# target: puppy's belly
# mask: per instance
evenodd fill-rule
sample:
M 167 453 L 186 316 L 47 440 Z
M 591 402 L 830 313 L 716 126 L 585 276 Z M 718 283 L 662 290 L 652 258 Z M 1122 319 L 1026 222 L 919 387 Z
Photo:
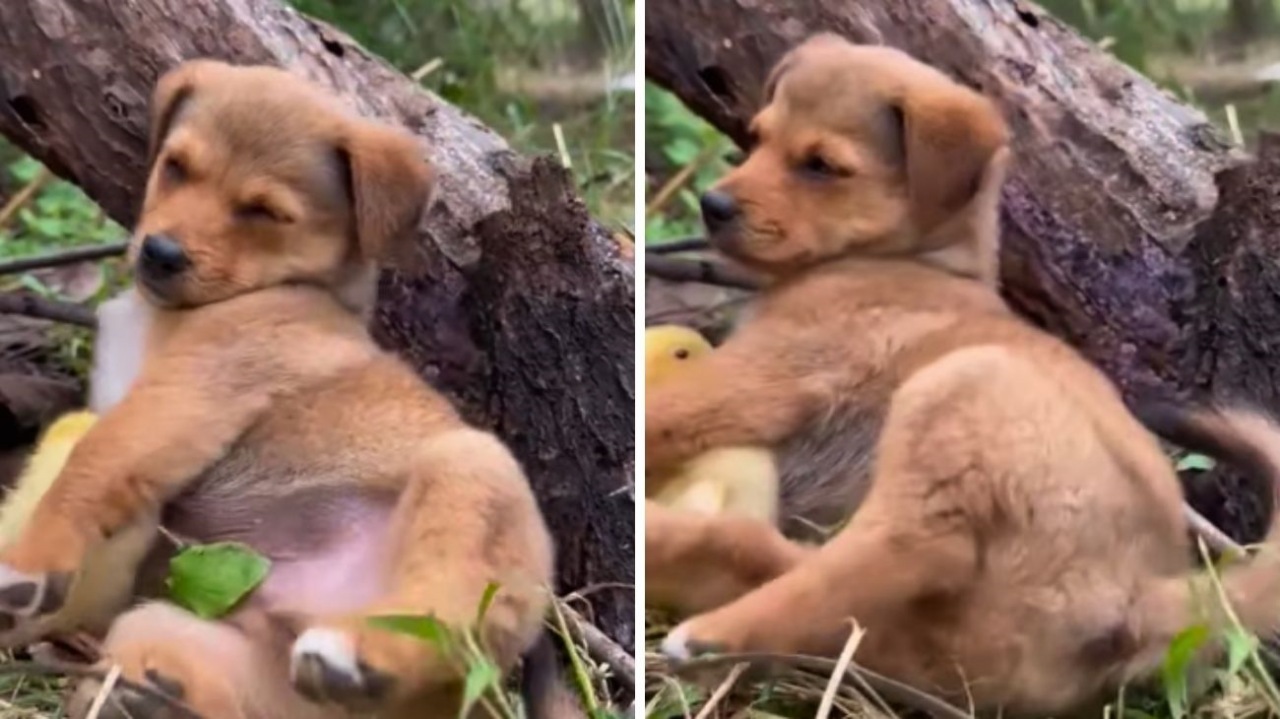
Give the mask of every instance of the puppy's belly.
M 855 512 L 869 488 L 874 449 L 883 419 L 883 411 L 850 405 L 832 406 L 776 448 L 780 489 L 779 519 L 784 533 L 794 538 L 809 540 L 824 540 L 824 532 L 840 524 Z
M 264 609 L 320 613 L 339 613 L 359 610 L 386 589 L 386 563 L 389 551 L 388 531 L 396 497 L 389 494 L 377 494 L 352 486 L 304 487 L 272 497 L 249 487 L 247 492 L 230 497 L 227 486 L 201 485 L 168 505 L 161 520 L 165 528 L 182 539 L 198 543 L 241 542 L 272 560 L 272 567 L 267 579 L 250 597 L 251 606 Z M 140 594 L 152 595 L 161 590 L 173 548 L 166 541 L 148 560 L 140 578 Z
M 386 536 L 387 514 L 371 512 L 319 552 L 297 558 L 275 558 L 271 573 L 253 597 L 254 605 L 273 610 L 284 609 L 316 614 L 344 613 L 355 612 L 371 604 L 385 589 Z

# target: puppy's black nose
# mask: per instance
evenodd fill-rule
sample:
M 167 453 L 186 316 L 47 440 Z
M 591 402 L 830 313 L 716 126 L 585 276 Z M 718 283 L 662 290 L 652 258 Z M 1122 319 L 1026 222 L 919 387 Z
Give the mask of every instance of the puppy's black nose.
M 144 237 L 139 256 L 141 269 L 159 279 L 166 278 L 181 273 L 190 266 L 190 260 L 180 245 L 168 235 L 160 234 L 152 234 Z
M 709 230 L 714 230 L 735 220 L 739 214 L 739 208 L 733 197 L 720 191 L 712 190 L 701 195 L 700 203 L 703 219 Z

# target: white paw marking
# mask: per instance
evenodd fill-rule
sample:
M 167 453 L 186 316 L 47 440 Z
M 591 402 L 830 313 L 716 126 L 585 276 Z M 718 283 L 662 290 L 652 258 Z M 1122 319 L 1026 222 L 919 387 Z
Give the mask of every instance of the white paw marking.
M 348 635 L 336 630 L 325 628 L 312 628 L 303 632 L 294 643 L 291 653 L 291 679 L 296 680 L 298 664 L 309 655 L 319 657 L 328 667 L 346 674 L 358 683 L 362 678 L 362 674 L 358 667 L 354 648 Z
M 689 632 L 687 624 L 681 624 L 671 631 L 663 640 L 661 646 L 662 653 L 672 660 L 679 661 L 687 661 L 692 657 L 688 647 L 688 636 Z
M 0 563 L 0 592 L 19 584 L 29 583 L 34 585 L 34 590 L 30 599 L 24 606 L 17 606 L 7 603 L 0 605 L 0 609 L 25 618 L 35 615 L 43 600 L 47 587 L 46 577 L 39 575 L 33 575 L 17 571 Z

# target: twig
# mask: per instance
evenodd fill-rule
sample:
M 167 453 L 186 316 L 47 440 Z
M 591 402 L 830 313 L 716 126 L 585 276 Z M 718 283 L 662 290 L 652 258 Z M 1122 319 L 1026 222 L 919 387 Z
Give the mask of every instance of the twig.
M 107 673 L 99 691 L 89 709 L 86 719 L 98 719 L 102 710 L 121 677 L 122 667 L 118 664 L 113 664 Z
M 749 665 L 744 662 L 734 666 L 728 675 L 711 695 L 694 719 L 707 719 L 718 705 L 724 698 Z
M 1204 540 L 1205 544 L 1219 554 L 1231 554 L 1239 556 L 1245 552 L 1243 547 L 1219 529 L 1184 501 L 1183 505 L 1184 515 L 1189 524 L 1196 534 Z
M 64 663 L 50 663 L 31 661 L 24 662 L 8 662 L 0 663 L 0 675 L 10 675 L 66 677 L 95 679 L 105 681 L 108 673 L 95 667 Z M 178 719 L 205 719 L 202 715 L 196 712 L 178 698 L 150 686 L 119 677 L 115 682 L 116 686 L 159 700 L 173 709 Z
M 657 255 L 673 254 L 683 252 L 703 250 L 709 249 L 709 243 L 704 237 L 687 237 L 646 246 L 646 253 Z
M 27 257 L 0 263 L 0 275 L 14 274 L 36 269 L 40 269 L 96 260 L 123 254 L 126 250 L 128 244 L 121 242 L 74 248 L 69 250 L 32 257 Z
M 587 705 L 588 715 L 595 715 L 600 709 L 589 679 L 576 650 L 573 646 L 573 638 L 568 628 L 566 618 L 568 607 L 558 599 L 553 597 L 552 607 L 559 630 L 563 636 L 572 669 L 579 685 L 580 692 Z
M 0 294 L 0 314 L 11 314 L 49 320 L 91 328 L 96 328 L 96 317 L 92 311 L 82 306 L 60 301 L 46 299 L 23 293 Z
M 33 179 L 0 208 L 0 228 L 6 226 L 24 205 L 31 201 L 47 181 L 52 178 L 52 173 L 46 167 L 42 166 Z
M 635 682 L 635 667 L 634 660 L 625 650 L 579 613 L 566 603 L 558 602 L 562 616 L 573 632 L 580 637 L 590 657 L 610 667 L 624 686 L 632 686 Z
M 658 213 L 683 186 L 687 183 L 702 166 L 716 155 L 715 148 L 711 147 L 703 150 L 688 164 L 682 168 L 661 187 L 647 206 L 645 210 L 645 218 L 650 217 Z
M 410 74 L 410 76 L 415 82 L 420 82 L 429 75 L 437 70 L 444 65 L 443 58 L 436 57 L 426 63 Z
M 762 283 L 749 273 L 734 267 L 708 260 L 688 260 L 671 258 L 646 254 L 645 261 L 646 274 L 670 281 L 679 282 L 697 282 L 713 285 L 743 289 L 759 289 Z
M 939 719 L 971 719 L 968 715 L 946 702 L 906 684 L 851 663 L 844 674 L 857 682 L 859 678 L 886 698 L 907 707 L 925 712 Z M 761 664 L 780 664 L 828 675 L 832 673 L 838 663 L 834 660 L 810 656 L 748 652 L 701 657 L 680 663 L 675 669 L 680 672 L 742 663 Z
M 840 684 L 840 680 L 847 672 L 855 652 L 865 634 L 865 630 L 860 627 L 856 622 L 852 622 L 852 630 L 850 636 L 841 652 L 825 689 L 814 719 L 828 719 Z

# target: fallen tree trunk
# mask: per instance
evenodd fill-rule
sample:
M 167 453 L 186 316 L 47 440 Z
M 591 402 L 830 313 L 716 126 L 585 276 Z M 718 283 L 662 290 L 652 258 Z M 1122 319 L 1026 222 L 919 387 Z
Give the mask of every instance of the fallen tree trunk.
M 1280 228 L 1273 161 L 1251 163 L 1196 111 L 1180 103 L 1033 4 L 1022 0 L 844 0 L 837 2 L 726 0 L 649 0 L 645 42 L 647 74 L 733 138 L 741 142 L 770 66 L 790 47 L 817 31 L 834 31 L 856 42 L 886 44 L 905 50 L 996 99 L 1014 129 L 1015 166 L 1004 195 L 1002 262 L 1003 289 L 1014 306 L 1032 321 L 1069 340 L 1113 377 L 1129 397 L 1150 393 L 1243 398 L 1280 411 L 1280 367 L 1275 350 L 1280 343 L 1280 272 L 1272 258 L 1280 256 Z M 1223 509 L 1225 498 L 1204 510 L 1221 526 L 1252 539 L 1264 523 L 1269 502 L 1253 491 L 1248 506 Z
M 592 220 L 572 191 L 567 174 L 551 162 L 523 159 L 479 122 L 422 89 L 334 29 L 271 0 L 136 0 L 122 4 L 95 0 L 42 0 L 0 3 L 0 131 L 63 177 L 77 183 L 121 224 L 131 225 L 143 185 L 148 96 L 157 76 L 185 58 L 214 57 L 235 62 L 281 65 L 332 87 L 366 115 L 400 123 L 419 135 L 439 173 L 438 199 L 424 223 L 414 254 L 384 274 L 373 333 L 404 356 L 431 382 L 456 398 L 469 418 L 501 432 L 524 463 L 559 543 L 560 591 L 624 584 L 628 589 L 591 591 L 592 619 L 628 650 L 633 644 L 634 504 L 629 492 L 633 471 L 633 270 L 608 232 Z

